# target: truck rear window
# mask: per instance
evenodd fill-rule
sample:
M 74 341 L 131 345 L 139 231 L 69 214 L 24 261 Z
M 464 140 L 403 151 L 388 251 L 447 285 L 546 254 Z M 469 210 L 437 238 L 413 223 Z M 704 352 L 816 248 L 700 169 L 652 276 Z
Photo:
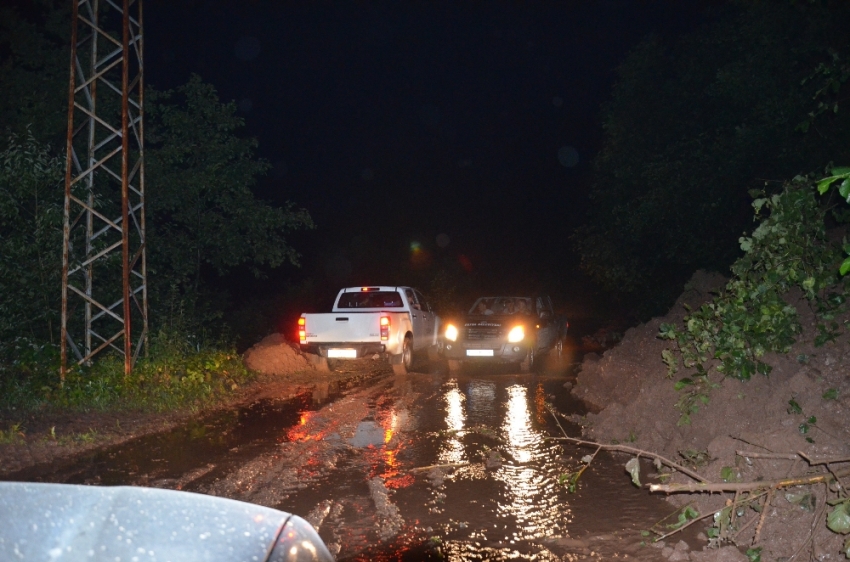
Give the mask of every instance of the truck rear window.
M 375 292 L 348 292 L 341 295 L 337 304 L 337 308 L 399 308 L 403 307 L 403 303 L 401 295 L 395 291 L 379 291 Z

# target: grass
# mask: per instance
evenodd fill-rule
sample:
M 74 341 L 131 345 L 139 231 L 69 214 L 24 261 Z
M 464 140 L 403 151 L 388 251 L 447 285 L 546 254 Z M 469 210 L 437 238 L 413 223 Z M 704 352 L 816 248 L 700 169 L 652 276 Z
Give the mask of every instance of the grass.
M 21 423 L 13 423 L 5 430 L 0 430 L 0 444 L 16 444 L 24 442 L 25 435 Z
M 198 408 L 221 400 L 252 379 L 235 350 L 224 346 L 198 346 L 191 338 L 163 331 L 152 338 L 148 355 L 137 362 L 131 375 L 125 377 L 123 359 L 116 355 L 102 355 L 89 366 L 76 366 L 68 372 L 64 385 L 59 381 L 59 352 L 56 346 L 36 344 L 21 338 L 5 349 L 6 361 L 0 360 L 0 411 L 20 413 L 49 409 L 68 411 L 114 411 L 123 410 L 166 411 L 185 407 Z M 82 441 L 95 439 L 94 435 L 80 434 Z M 0 438 L 11 439 L 7 430 Z

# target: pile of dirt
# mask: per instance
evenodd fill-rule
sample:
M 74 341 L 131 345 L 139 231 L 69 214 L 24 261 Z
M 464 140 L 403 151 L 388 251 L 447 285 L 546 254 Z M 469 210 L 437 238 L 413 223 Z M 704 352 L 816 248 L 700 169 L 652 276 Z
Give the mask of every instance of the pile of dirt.
M 287 341 L 282 334 L 275 333 L 266 337 L 247 351 L 243 357 L 243 362 L 247 368 L 265 375 L 285 375 L 295 372 L 311 369 L 315 361 L 311 362 L 306 355 L 299 350 L 296 345 Z
M 583 420 L 585 436 L 600 443 L 616 442 L 664 456 L 696 470 L 710 482 L 736 481 L 745 482 L 770 481 L 798 475 L 826 472 L 824 465 L 809 464 L 801 458 L 839 460 L 831 466 L 842 470 L 850 457 L 850 426 L 847 415 L 850 404 L 850 378 L 846 375 L 850 360 L 850 336 L 846 331 L 831 343 L 816 348 L 817 319 L 806 300 L 793 295 L 791 304 L 796 305 L 804 331 L 788 354 L 767 354 L 763 360 L 773 368 L 769 376 L 756 375 L 749 381 L 738 381 L 711 370 L 709 379 L 719 386 L 710 392 L 710 401 L 691 416 L 691 424 L 680 424 L 681 413 L 675 406 L 683 394 L 674 389 L 675 381 L 692 373 L 682 368 L 671 381 L 660 353 L 674 345 L 657 337 L 662 323 L 680 324 L 687 313 L 685 305 L 695 308 L 711 299 L 712 293 L 727 282 L 721 275 L 697 272 L 669 314 L 628 330 L 620 344 L 601 355 L 586 355 L 572 393 L 595 411 Z M 841 550 L 845 538 L 825 528 L 828 498 L 824 485 L 778 490 L 771 494 L 765 517 L 750 508 L 742 509 L 736 525 L 743 529 L 734 539 L 741 552 L 754 546 L 762 547 L 761 561 L 787 560 L 801 547 L 803 559 L 844 560 Z M 701 514 L 707 514 L 733 501 L 732 493 L 670 495 L 670 500 L 679 505 L 691 502 Z M 666 482 L 686 482 L 690 479 L 678 473 Z M 850 320 L 850 313 L 835 319 L 841 325 Z M 708 528 L 714 521 L 709 517 L 697 525 Z

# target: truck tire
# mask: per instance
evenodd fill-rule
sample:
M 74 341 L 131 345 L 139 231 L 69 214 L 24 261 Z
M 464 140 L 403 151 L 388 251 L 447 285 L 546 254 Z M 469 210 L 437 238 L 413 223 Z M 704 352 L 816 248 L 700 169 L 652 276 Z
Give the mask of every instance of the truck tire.
M 448 363 L 448 367 L 450 372 L 456 372 L 461 370 L 463 365 L 462 361 L 458 360 L 450 359 L 446 362 Z
M 402 353 L 392 359 L 394 359 L 392 365 L 394 373 L 398 375 L 402 374 L 406 374 L 410 371 L 412 364 L 412 356 L 413 346 L 411 337 L 405 337 L 403 344 Z
M 530 372 L 534 369 L 535 365 L 535 357 L 534 346 L 529 348 L 528 353 L 526 357 L 520 364 L 520 371 L 524 373 Z

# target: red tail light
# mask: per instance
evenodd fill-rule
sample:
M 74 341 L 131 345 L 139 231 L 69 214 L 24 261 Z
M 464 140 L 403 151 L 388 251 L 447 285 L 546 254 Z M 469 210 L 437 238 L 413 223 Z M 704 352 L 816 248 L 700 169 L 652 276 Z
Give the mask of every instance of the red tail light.
M 298 335 L 300 343 L 306 343 L 306 319 L 302 317 L 298 319 Z
M 382 341 L 387 341 L 389 338 L 390 318 L 385 316 L 380 318 L 380 337 Z

